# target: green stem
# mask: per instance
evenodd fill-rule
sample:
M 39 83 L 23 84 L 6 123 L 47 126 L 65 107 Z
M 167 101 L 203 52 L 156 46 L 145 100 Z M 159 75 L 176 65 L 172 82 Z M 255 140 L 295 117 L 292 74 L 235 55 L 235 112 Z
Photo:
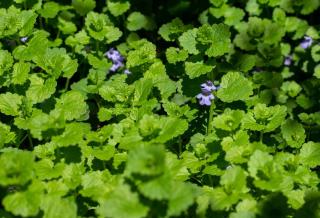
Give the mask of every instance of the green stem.
M 64 91 L 67 91 L 69 86 L 70 81 L 70 77 L 69 79 L 68 77 L 66 82 Z
M 42 17 L 39 17 L 39 21 L 41 29 L 44 29 L 43 24 Z
M 26 134 L 19 142 L 17 146 L 19 149 L 20 146 L 23 142 L 28 136 L 28 134 Z
M 182 141 L 180 138 L 179 142 L 178 147 L 179 145 L 179 150 L 178 153 L 179 151 L 178 155 L 179 159 L 181 157 L 182 149 Z
M 212 175 L 208 175 L 209 177 L 210 186 L 213 187 L 213 182 Z
M 57 40 L 60 36 L 60 28 L 57 33 L 56 38 Z
M 212 102 L 212 103 L 209 110 L 208 124 L 207 129 L 207 135 L 209 135 L 212 131 L 212 123 L 211 125 L 212 121 L 214 112 L 215 105 L 213 101 Z
M 260 133 L 260 141 L 262 144 L 263 140 L 263 134 L 265 133 L 261 132 Z
M 309 141 L 310 134 L 311 130 L 310 125 L 308 125 L 307 132 L 306 142 L 307 141 Z
M 100 101 L 95 97 L 93 98 L 96 103 L 99 110 L 100 110 L 101 104 L 100 106 Z
M 33 145 L 32 139 L 30 133 L 28 133 L 28 136 L 29 144 L 31 147 L 31 148 L 35 147 Z
M 99 49 L 99 41 L 96 41 L 96 52 L 98 55 Z

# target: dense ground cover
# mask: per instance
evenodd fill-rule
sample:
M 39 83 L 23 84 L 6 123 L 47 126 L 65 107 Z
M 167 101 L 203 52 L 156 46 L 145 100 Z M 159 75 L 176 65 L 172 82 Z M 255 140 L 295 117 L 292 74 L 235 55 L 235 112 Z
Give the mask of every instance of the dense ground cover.
M 320 164 L 320 23 L 319 0 L 120 0 L 101 1 L 87 0 L 6 0 L 0 2 L 0 217 L 37 217 L 54 218 L 97 217 L 125 218 L 156 217 L 223 217 L 240 218 L 271 217 L 320 218 L 319 168 Z

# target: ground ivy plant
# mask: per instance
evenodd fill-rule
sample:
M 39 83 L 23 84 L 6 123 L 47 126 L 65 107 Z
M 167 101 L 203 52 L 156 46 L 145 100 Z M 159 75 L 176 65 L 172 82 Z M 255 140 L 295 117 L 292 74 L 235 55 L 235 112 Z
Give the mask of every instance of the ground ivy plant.
M 320 177 L 320 45 L 319 0 L 202 0 L 144 0 L 7 0 L 0 2 L 0 218 L 21 217 L 69 218 L 84 217 L 133 218 L 175 217 L 286 218 L 320 218 Z

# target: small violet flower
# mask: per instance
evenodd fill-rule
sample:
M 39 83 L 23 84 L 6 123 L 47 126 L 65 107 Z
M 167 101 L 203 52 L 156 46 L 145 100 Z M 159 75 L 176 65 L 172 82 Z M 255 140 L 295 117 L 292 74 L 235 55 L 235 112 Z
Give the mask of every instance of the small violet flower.
M 214 98 L 214 95 L 211 93 L 201 93 L 197 95 L 196 98 L 199 99 L 199 104 L 202 105 L 210 106 L 211 104 L 211 100 L 215 99 Z
M 313 39 L 312 38 L 308 36 L 304 36 L 304 40 L 300 43 L 300 45 L 303 49 L 307 49 L 308 48 L 312 45 L 313 41 Z
M 120 68 L 124 66 L 124 58 L 120 53 L 120 52 L 113 48 L 112 48 L 108 50 L 104 55 L 113 62 L 113 64 L 110 69 L 111 72 L 115 72 L 116 71 Z
M 113 64 L 110 69 L 111 72 L 115 72 L 120 68 L 124 66 L 124 64 L 123 63 L 119 61 L 115 61 L 114 63 L 113 61 Z
M 201 83 L 201 88 L 202 92 L 210 92 L 214 91 L 218 89 L 211 81 L 208 81 L 206 82 L 202 84 Z
M 211 101 L 216 97 L 212 94 L 212 91 L 215 91 L 219 89 L 220 87 L 221 86 L 216 86 L 210 81 L 208 81 L 200 85 L 201 89 L 201 93 L 199 93 L 196 97 L 198 100 L 199 98 L 199 104 L 202 105 L 210 106 L 211 105 Z
M 26 42 L 28 39 L 28 37 L 24 37 L 20 38 L 20 41 L 24 43 L 26 43 Z
M 125 69 L 124 72 L 124 74 L 128 75 L 132 73 L 127 69 Z
M 117 61 L 121 61 L 121 63 L 124 59 L 122 55 L 121 56 L 120 52 L 113 48 L 112 48 L 108 50 L 104 55 L 112 61 L 114 62 Z
M 284 65 L 286 66 L 290 66 L 292 63 L 292 56 L 290 55 L 288 56 L 286 56 L 284 61 Z

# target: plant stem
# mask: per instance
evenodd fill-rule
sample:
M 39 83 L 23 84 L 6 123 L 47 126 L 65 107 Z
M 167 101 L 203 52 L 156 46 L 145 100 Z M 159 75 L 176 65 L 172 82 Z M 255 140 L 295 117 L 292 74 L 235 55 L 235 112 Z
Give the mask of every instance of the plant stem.
M 31 147 L 31 148 L 35 147 L 33 145 L 32 139 L 30 133 L 28 133 L 28 136 L 29 144 Z
M 261 130 L 260 135 L 260 141 L 262 144 L 263 140 L 263 134 L 264 134 Z
M 212 100 L 212 103 L 209 110 L 208 124 L 207 129 L 207 135 L 209 135 L 212 131 L 212 127 L 211 123 L 212 123 L 213 114 L 215 106 L 214 102 Z
M 98 55 L 99 49 L 99 41 L 96 41 L 96 52 Z
M 69 79 L 68 77 L 66 82 L 64 91 L 67 91 L 69 86 L 70 81 L 70 77 Z
M 41 29 L 44 29 L 42 18 L 43 17 L 39 17 L 39 21 Z
M 17 146 L 19 149 L 20 146 L 28 136 L 28 134 L 26 134 L 19 142 Z
M 178 146 L 179 152 L 178 150 L 179 154 L 178 152 L 178 158 L 182 157 L 181 156 L 182 148 L 182 140 L 180 139 L 178 144 L 179 148 Z

